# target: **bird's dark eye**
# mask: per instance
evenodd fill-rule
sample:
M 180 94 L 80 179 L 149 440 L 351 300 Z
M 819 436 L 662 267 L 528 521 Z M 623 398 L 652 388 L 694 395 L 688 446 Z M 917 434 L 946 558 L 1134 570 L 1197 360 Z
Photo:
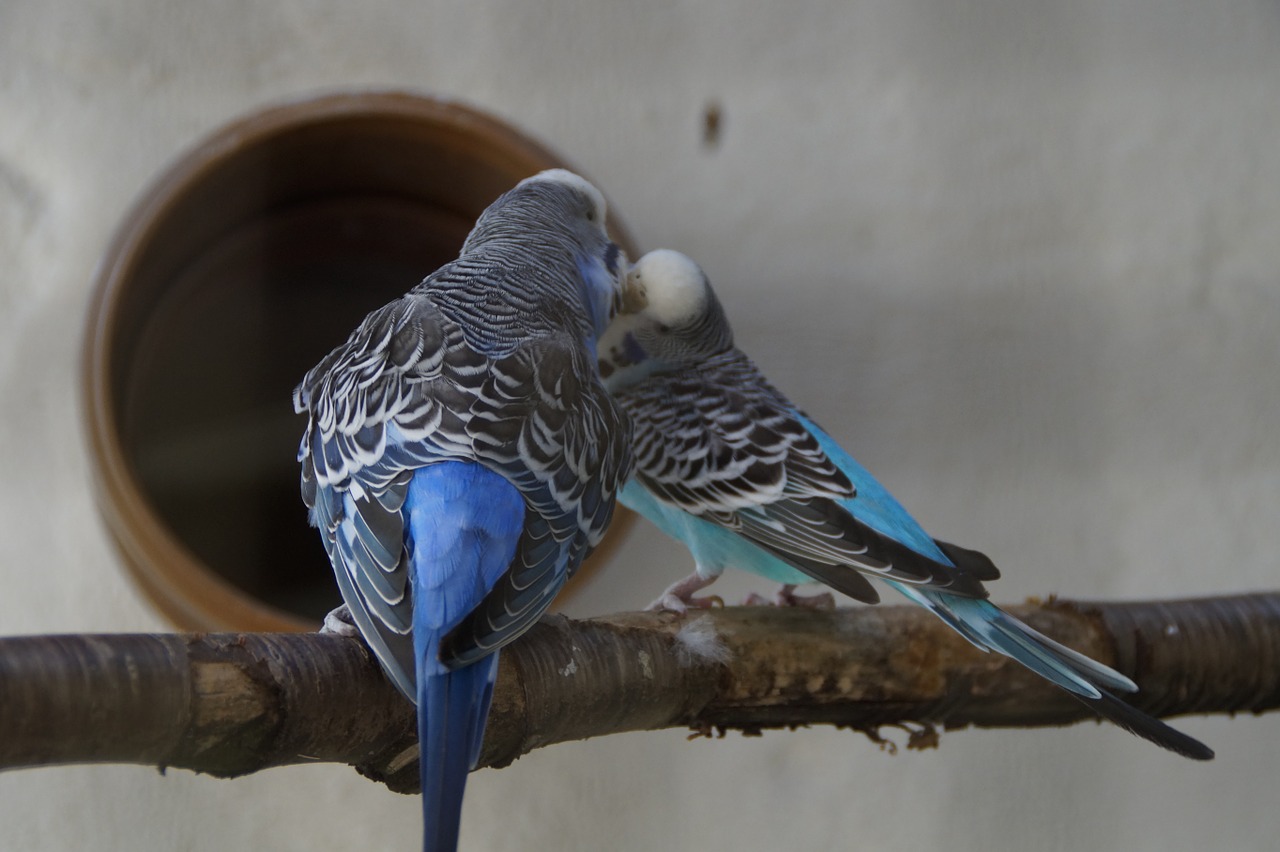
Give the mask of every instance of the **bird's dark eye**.
M 594 223 L 597 219 L 597 210 L 593 207 L 589 207 L 586 213 L 586 217 L 588 221 Z

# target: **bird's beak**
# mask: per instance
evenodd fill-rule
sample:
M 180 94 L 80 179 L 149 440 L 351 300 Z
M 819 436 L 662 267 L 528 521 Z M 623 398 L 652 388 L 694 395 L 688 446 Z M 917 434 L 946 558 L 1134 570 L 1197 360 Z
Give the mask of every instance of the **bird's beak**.
M 643 284 L 637 274 L 633 270 L 627 274 L 621 293 L 621 304 L 619 313 L 624 315 L 638 313 L 647 307 L 647 295 Z

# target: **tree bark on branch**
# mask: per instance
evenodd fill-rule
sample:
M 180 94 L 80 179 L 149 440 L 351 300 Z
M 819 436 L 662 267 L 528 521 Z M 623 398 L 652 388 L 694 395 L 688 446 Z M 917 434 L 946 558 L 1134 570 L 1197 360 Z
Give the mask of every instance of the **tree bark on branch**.
M 630 613 L 579 622 L 551 615 L 503 652 L 481 764 L 501 767 L 539 746 L 626 731 L 685 726 L 701 733 L 831 724 L 862 730 L 874 737 L 882 725 L 907 727 L 913 747 L 933 745 L 937 728 L 1056 726 L 1095 717 L 1065 693 L 1001 656 L 979 652 L 933 617 L 914 607 L 877 607 L 824 611 L 746 606 L 692 614 Z M 132 763 L 179 767 L 228 778 L 280 765 L 327 761 L 348 763 L 399 792 L 416 791 L 416 730 L 412 707 L 389 685 L 362 641 L 321 634 L 118 634 L 0 638 L 0 769 L 72 763 Z M 1280 592 L 1178 601 L 1123 603 L 1048 602 L 1009 608 L 1033 627 L 1127 674 L 1142 687 L 1132 703 L 1155 716 L 1203 713 L 1265 712 L 1280 706 Z

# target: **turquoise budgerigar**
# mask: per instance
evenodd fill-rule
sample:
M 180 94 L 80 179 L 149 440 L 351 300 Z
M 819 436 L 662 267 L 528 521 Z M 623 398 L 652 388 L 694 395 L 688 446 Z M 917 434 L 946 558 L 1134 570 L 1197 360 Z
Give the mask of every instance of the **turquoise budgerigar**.
M 300 448 L 303 499 L 326 545 L 349 616 L 393 682 L 418 708 L 425 851 L 456 849 L 465 778 L 478 759 L 501 647 L 531 627 L 604 533 L 631 465 L 629 420 L 602 387 L 595 359 L 596 340 L 614 312 L 626 272 L 626 258 L 605 232 L 605 199 L 592 184 L 565 170 L 550 170 L 524 180 L 489 206 L 479 218 L 455 260 L 438 269 L 401 298 L 369 314 L 347 340 L 307 373 L 294 395 L 295 408 L 309 417 Z
M 735 343 L 725 314 L 703 271 L 685 255 L 665 249 L 644 255 L 631 270 L 621 313 L 600 340 L 601 370 L 607 386 L 634 421 L 635 474 L 620 494 L 621 501 L 688 546 L 695 559 L 696 573 L 668 588 L 653 606 L 680 611 L 710 602 L 693 596 L 732 565 L 785 584 L 781 597 L 789 600 L 795 584 L 817 580 L 856 599 L 873 604 L 880 598 L 868 578 L 881 580 L 938 617 L 980 649 L 1001 652 L 1074 695 L 1100 715 L 1138 735 L 1186 757 L 1209 760 L 1214 754 L 1206 746 L 1127 704 L 1116 695 L 1138 690 L 1129 678 L 1042 635 L 990 602 L 983 583 L 1000 575 L 984 555 L 931 539 L 902 506 L 827 433 L 771 385 Z

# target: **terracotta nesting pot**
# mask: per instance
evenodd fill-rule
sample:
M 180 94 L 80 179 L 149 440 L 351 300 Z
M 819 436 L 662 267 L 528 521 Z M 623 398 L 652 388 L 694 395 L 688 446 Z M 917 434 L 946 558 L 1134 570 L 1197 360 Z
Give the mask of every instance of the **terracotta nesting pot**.
M 339 599 L 324 549 L 299 500 L 296 447 L 304 422 L 292 410 L 290 393 L 305 371 L 348 334 L 367 312 L 398 296 L 453 256 L 479 213 L 501 193 L 531 173 L 566 164 L 559 156 L 500 121 L 457 103 L 401 93 L 334 94 L 267 109 L 215 132 L 158 178 L 123 221 L 98 271 L 85 348 L 85 405 L 99 504 L 125 564 L 148 597 L 178 628 L 202 630 L 310 630 Z M 579 574 L 587 575 L 606 559 L 634 517 L 621 511 L 608 540 Z M 634 258 L 636 251 L 610 206 L 616 238 Z

